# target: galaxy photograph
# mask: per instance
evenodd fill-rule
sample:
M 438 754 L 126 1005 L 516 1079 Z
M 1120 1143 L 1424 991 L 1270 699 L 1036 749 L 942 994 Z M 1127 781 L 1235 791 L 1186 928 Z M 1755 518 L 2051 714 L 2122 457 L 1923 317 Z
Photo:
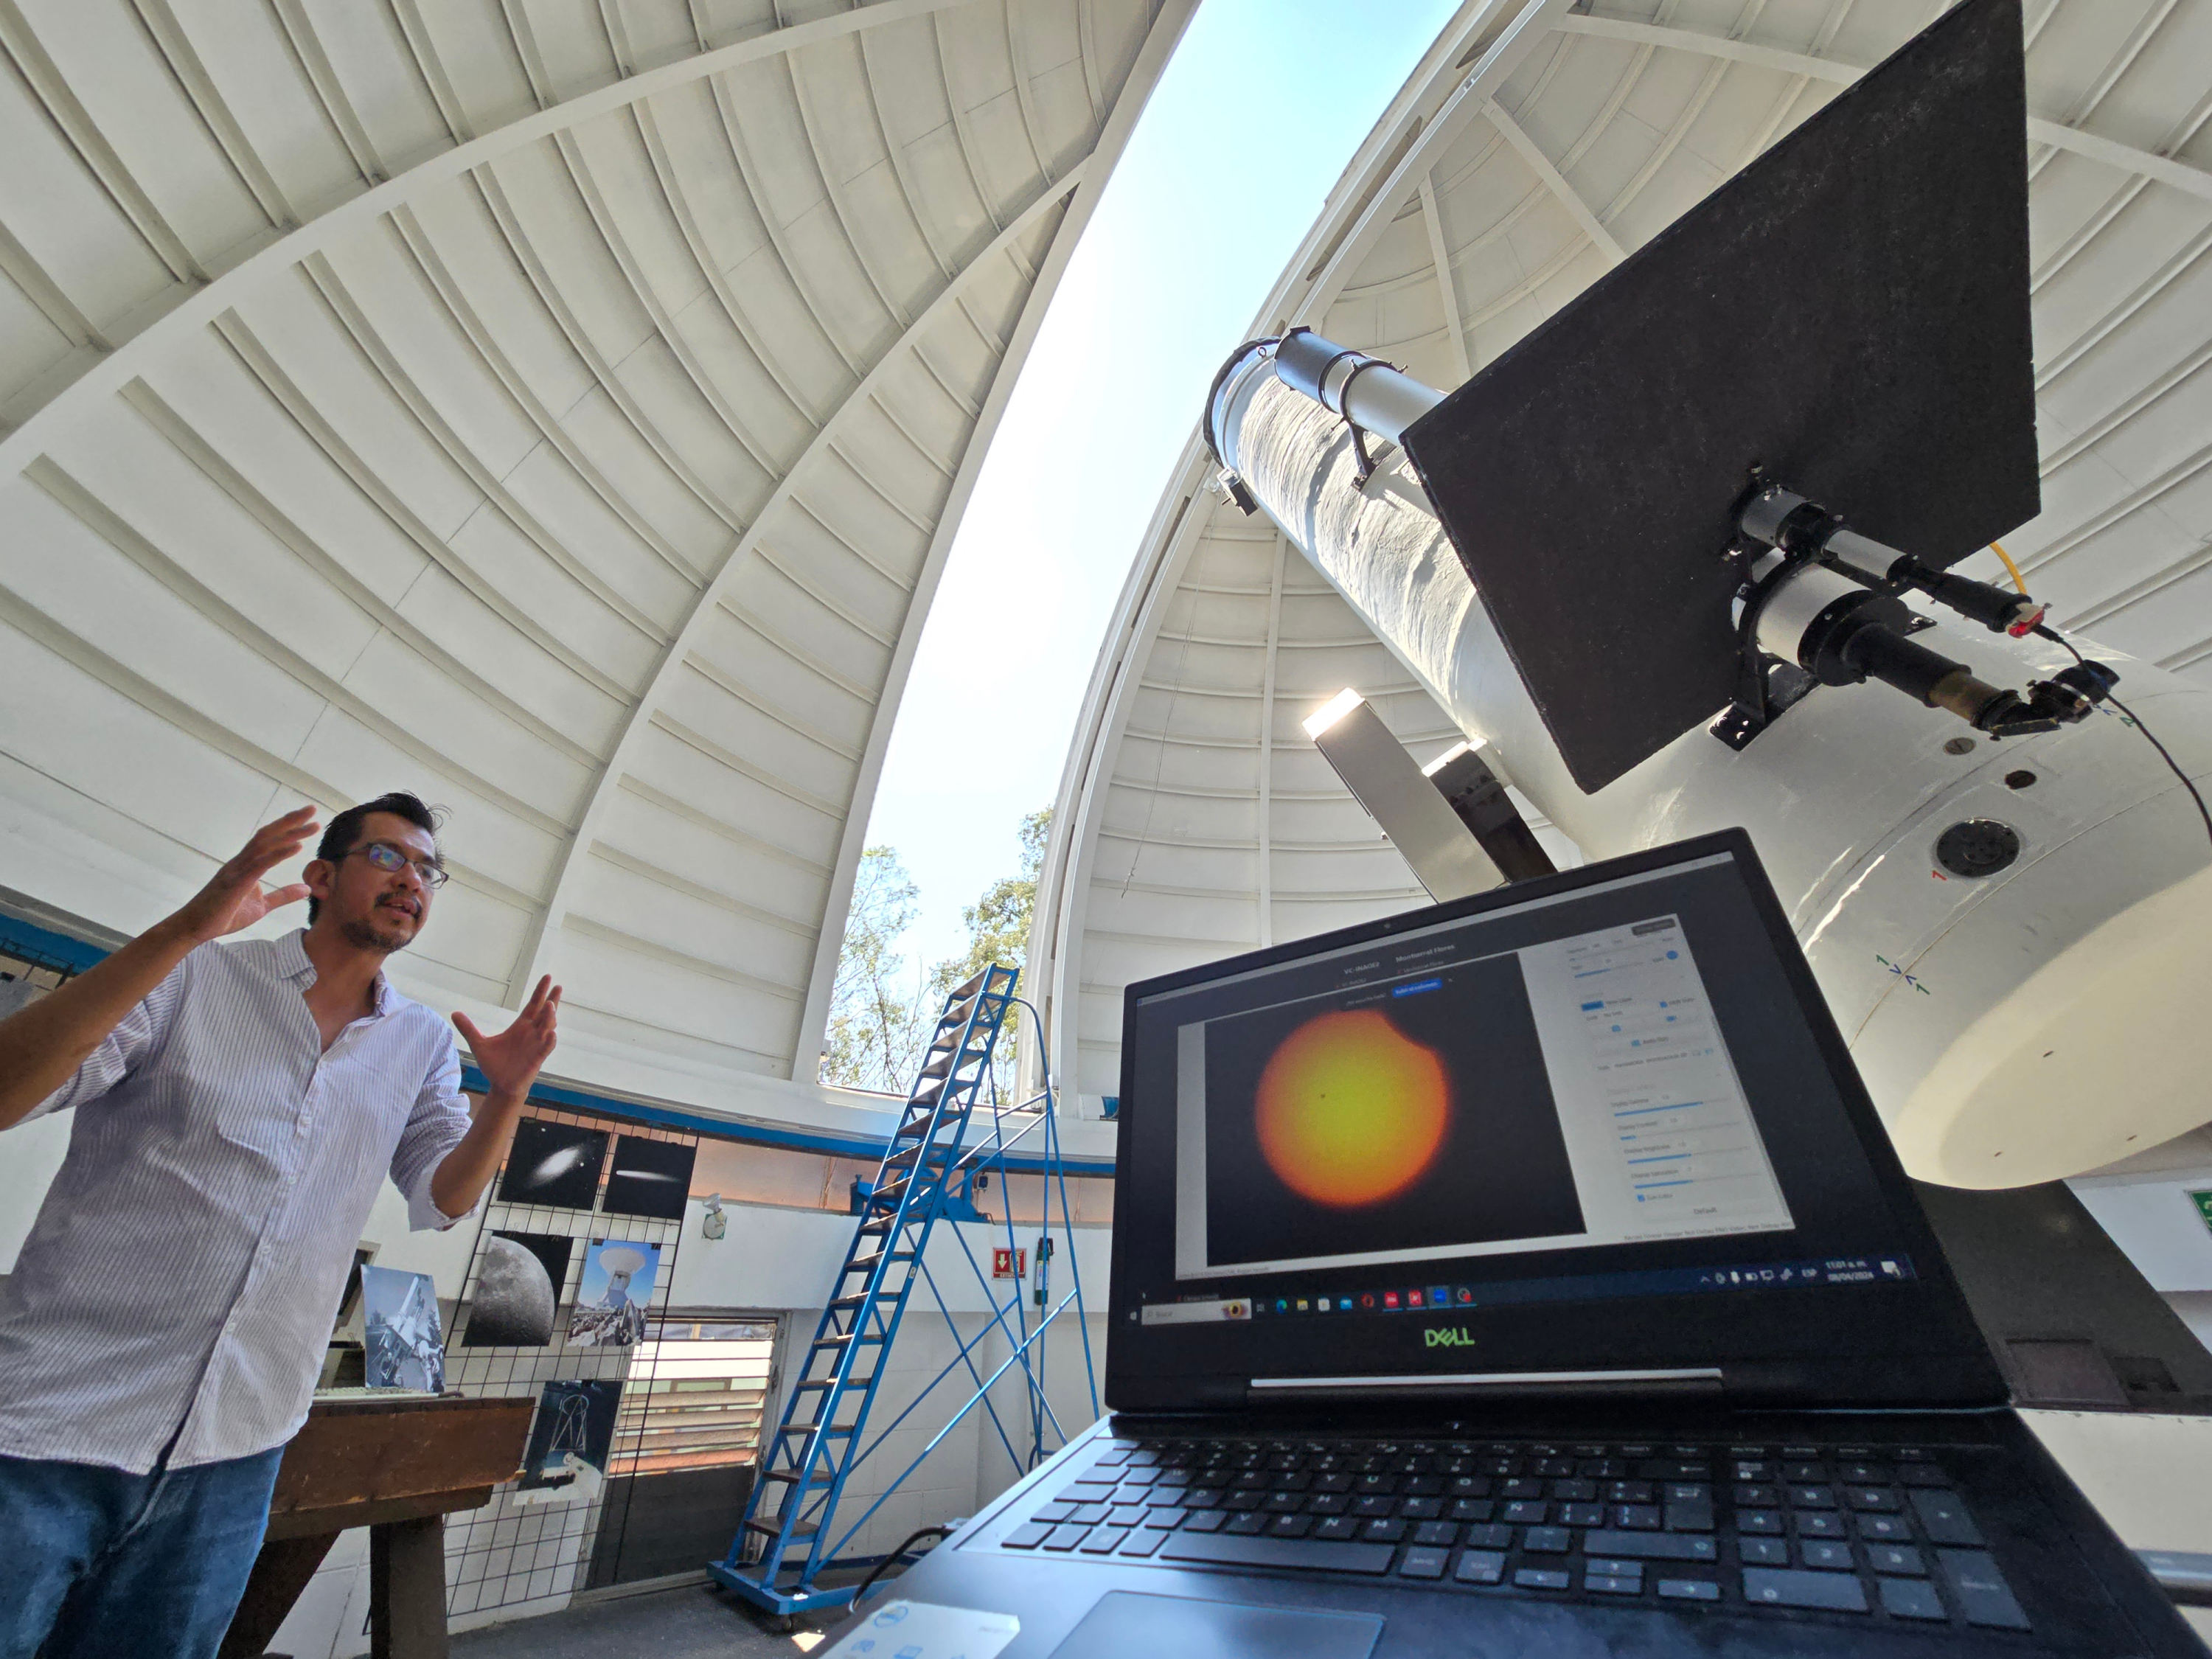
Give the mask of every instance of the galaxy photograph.
M 542 1119 L 525 1118 L 518 1127 L 497 1190 L 499 1202 L 589 1210 L 593 1205 L 610 1139 L 606 1132 Z

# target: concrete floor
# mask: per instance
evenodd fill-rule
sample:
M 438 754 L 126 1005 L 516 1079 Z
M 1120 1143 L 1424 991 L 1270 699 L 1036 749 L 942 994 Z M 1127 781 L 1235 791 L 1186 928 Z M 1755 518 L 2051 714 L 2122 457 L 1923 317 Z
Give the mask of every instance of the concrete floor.
M 769 1635 L 733 1599 L 704 1583 L 589 1603 L 549 1615 L 496 1625 L 455 1635 L 450 1645 L 455 1659 L 795 1659 L 825 1650 L 836 1639 L 842 1617 L 819 1629 L 807 1627 L 793 1635 Z M 871 1603 L 885 1599 L 880 1589 L 871 1593 Z

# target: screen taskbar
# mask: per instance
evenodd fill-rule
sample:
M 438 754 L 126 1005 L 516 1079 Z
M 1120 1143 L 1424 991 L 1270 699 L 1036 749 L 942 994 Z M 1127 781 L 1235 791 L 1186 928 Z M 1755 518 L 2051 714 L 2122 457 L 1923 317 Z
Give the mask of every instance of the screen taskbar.
M 1810 1288 L 1850 1284 L 1907 1283 L 1917 1277 L 1909 1255 L 1889 1254 L 1594 1274 L 1480 1284 L 1393 1282 L 1346 1290 L 1337 1285 L 1322 1291 L 1270 1285 L 1265 1292 L 1149 1303 L 1129 1315 L 1147 1326 L 1352 1315 L 1377 1316 L 1465 1310 L 1486 1306 L 1677 1294 Z

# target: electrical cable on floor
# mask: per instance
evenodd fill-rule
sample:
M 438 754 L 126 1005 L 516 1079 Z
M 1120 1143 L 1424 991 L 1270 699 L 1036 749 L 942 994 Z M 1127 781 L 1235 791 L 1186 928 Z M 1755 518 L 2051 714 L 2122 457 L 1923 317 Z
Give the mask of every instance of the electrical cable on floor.
M 2108 691 L 2105 700 L 2110 702 L 2117 710 L 2129 720 L 2154 749 L 2191 796 L 2204 823 L 2209 837 L 2212 836 L 2212 810 L 2193 781 L 2170 752 L 2127 704 Z M 2068 651 L 2078 663 L 2087 665 L 2087 659 L 2070 641 L 2049 625 L 2039 624 L 2033 630 L 2036 635 L 2054 641 Z
M 915 1531 L 896 1548 L 876 1564 L 855 1590 L 850 1605 L 855 1609 L 886 1570 L 899 1560 L 915 1545 L 927 1537 L 945 1538 L 953 1528 L 951 1525 L 941 1524 L 925 1527 Z

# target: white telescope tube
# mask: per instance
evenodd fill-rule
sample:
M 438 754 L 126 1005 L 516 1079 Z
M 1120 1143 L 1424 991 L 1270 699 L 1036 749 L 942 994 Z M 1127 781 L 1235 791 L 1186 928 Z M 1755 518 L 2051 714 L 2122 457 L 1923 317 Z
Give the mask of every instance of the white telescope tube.
M 1207 405 L 1207 431 L 1226 467 L 1502 773 L 1595 860 L 1738 823 L 1751 834 L 1908 1170 L 1921 1178 L 1972 1188 L 2025 1185 L 2094 1169 L 2212 1120 L 2212 848 L 2195 806 L 2151 745 L 2107 704 L 2080 725 L 1992 744 L 1953 718 L 1878 685 L 1819 688 L 1738 753 L 1697 728 L 1594 795 L 1575 787 L 1451 544 L 1407 481 L 1358 488 L 1352 437 L 1341 418 L 1279 377 L 1271 346 L 1251 346 L 1226 367 Z M 2120 690 L 2194 779 L 2212 775 L 2212 690 L 2100 648 L 2123 677 Z M 2047 678 L 2072 661 L 2057 645 L 1965 627 L 1938 612 L 1938 625 L 1913 637 L 2003 684 Z M 1934 848 L 1951 825 L 1986 819 L 2017 836 L 2019 856 L 1995 874 L 1971 879 L 1944 870 Z M 1327 386 L 1378 435 L 1416 398 L 1386 369 L 1332 368 Z

